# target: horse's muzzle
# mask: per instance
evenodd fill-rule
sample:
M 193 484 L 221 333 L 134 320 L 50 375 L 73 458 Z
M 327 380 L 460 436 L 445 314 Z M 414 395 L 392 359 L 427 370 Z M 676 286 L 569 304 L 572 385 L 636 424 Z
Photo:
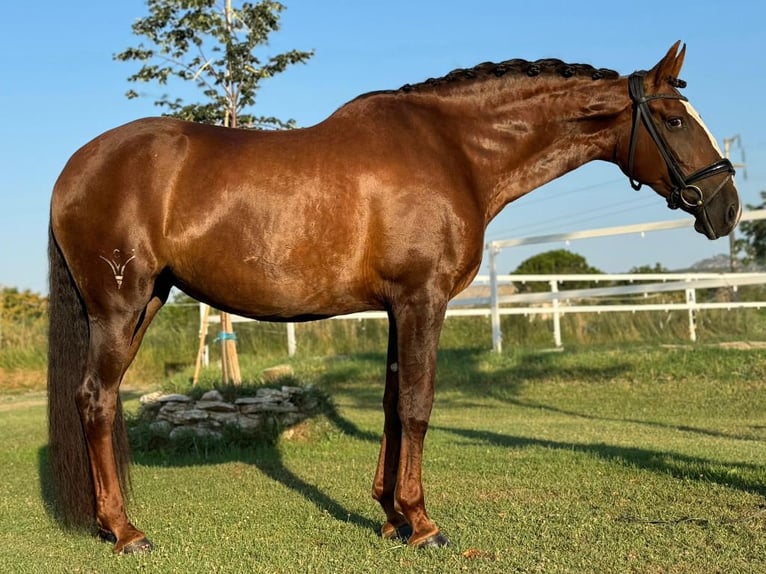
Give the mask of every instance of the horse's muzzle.
M 742 211 L 741 204 L 738 199 L 730 202 L 725 208 L 721 209 L 715 210 L 715 214 L 711 214 L 711 210 L 703 207 L 695 211 L 695 222 L 694 227 L 697 232 L 705 235 L 708 239 L 713 240 L 728 235 L 734 230 L 740 219 Z

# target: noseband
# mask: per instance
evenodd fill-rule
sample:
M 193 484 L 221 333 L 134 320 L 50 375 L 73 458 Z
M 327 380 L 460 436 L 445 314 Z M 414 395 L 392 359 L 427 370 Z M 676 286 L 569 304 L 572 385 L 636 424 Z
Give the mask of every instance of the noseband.
M 729 159 L 723 158 L 695 172 L 688 176 L 684 176 L 683 172 L 657 127 L 652 117 L 648 102 L 657 99 L 675 99 L 689 101 L 679 93 L 644 95 L 644 78 L 647 72 L 639 71 L 629 75 L 629 92 L 633 105 L 633 122 L 629 150 L 628 173 L 631 185 L 637 191 L 643 185 L 632 177 L 639 124 L 642 123 L 653 140 L 665 163 L 674 186 L 667 199 L 669 209 L 681 208 L 696 216 L 702 211 L 705 225 L 710 225 L 706 210 L 706 206 L 735 172 Z M 700 188 L 694 184 L 701 180 L 721 174 L 729 174 L 706 199 Z M 680 80 L 676 80 L 680 87 L 686 85 Z

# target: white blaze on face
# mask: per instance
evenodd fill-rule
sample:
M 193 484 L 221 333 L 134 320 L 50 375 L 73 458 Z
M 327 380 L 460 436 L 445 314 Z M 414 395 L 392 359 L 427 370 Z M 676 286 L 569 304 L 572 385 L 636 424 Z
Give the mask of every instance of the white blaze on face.
M 701 117 L 694 107 L 690 103 L 686 101 L 681 101 L 686 108 L 688 114 L 698 123 L 708 136 L 714 148 L 718 153 L 723 158 L 723 154 L 716 140 L 710 131 L 704 123 Z
M 698 123 L 708 136 L 712 145 L 721 157 L 723 157 L 723 153 L 720 148 L 715 138 L 702 120 L 701 116 L 691 104 L 686 101 L 681 101 L 686 108 L 688 114 Z M 738 222 L 742 213 L 742 206 L 740 202 L 736 221 Z

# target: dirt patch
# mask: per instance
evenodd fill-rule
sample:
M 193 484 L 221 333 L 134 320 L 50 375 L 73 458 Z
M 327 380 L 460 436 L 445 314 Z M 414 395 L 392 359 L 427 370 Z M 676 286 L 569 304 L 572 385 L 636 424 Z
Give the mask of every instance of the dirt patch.
M 744 350 L 762 350 L 766 349 L 766 342 L 762 341 L 735 341 L 731 342 L 726 342 L 707 344 L 702 344 L 703 347 L 716 347 L 725 349 Z M 693 349 L 696 345 L 688 343 L 684 344 L 665 344 L 659 345 L 663 348 L 672 349 Z
M 730 349 L 743 350 L 751 350 L 766 349 L 766 342 L 760 341 L 743 341 L 741 342 L 728 342 L 720 343 L 718 346 L 722 348 Z
M 0 413 L 5 412 L 45 405 L 47 398 L 44 392 L 35 391 L 21 394 L 10 394 L 0 395 Z

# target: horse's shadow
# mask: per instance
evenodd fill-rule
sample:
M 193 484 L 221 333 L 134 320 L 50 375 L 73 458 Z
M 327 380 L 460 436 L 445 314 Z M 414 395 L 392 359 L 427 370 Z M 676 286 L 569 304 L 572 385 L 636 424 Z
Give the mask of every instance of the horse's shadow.
M 328 514 L 339 521 L 349 523 L 363 529 L 378 531 L 381 523 L 354 512 L 350 511 L 315 485 L 308 482 L 285 466 L 276 435 L 254 442 L 252 448 L 214 448 L 212 452 L 207 452 L 205 443 L 186 456 L 168 456 L 155 452 L 133 452 L 132 462 L 137 465 L 163 467 L 183 467 L 237 462 L 251 465 L 276 482 L 295 492 L 315 505 L 319 510 Z M 38 463 L 41 493 L 47 513 L 58 522 L 64 522 L 57 512 L 49 465 L 49 445 L 44 445 L 38 452 Z M 330 406 L 324 415 L 333 426 L 354 439 L 379 442 L 379 436 L 372 432 L 361 429 L 352 421 L 342 416 L 334 406 Z
M 523 408 L 546 411 L 571 417 L 599 421 L 628 423 L 665 430 L 678 431 L 710 437 L 757 442 L 761 440 L 757 435 L 743 433 L 735 433 L 687 425 L 680 425 L 663 422 L 633 418 L 599 415 L 591 413 L 585 413 L 532 401 L 522 400 L 515 398 L 506 398 L 503 402 Z M 750 427 L 755 429 L 758 427 Z
M 760 465 L 740 462 L 722 462 L 696 456 L 637 447 L 619 446 L 602 443 L 577 443 L 508 435 L 489 431 L 432 425 L 431 429 L 456 435 L 471 442 L 516 449 L 539 447 L 564 451 L 586 453 L 618 464 L 647 470 L 685 480 L 696 480 L 713 483 L 766 497 L 766 484 L 751 478 L 747 474 L 760 470 Z M 689 472 L 692 467 L 696 472 Z

